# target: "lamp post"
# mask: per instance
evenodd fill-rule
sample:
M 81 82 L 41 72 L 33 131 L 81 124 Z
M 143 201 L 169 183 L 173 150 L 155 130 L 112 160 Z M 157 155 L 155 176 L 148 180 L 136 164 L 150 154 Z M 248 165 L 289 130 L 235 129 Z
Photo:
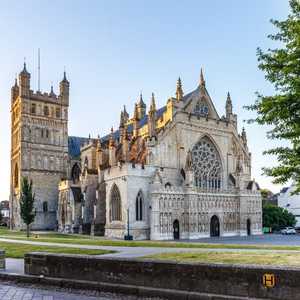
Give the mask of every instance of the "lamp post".
M 127 209 L 127 235 L 124 236 L 124 239 L 127 240 L 133 240 L 133 236 L 131 235 L 130 234 L 129 219 L 129 206 Z

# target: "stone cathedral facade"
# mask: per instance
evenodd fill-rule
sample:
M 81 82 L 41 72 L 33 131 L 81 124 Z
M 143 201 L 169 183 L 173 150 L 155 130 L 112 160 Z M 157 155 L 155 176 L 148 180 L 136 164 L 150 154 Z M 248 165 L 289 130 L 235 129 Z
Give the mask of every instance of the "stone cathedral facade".
M 133 116 L 128 115 L 125 106 L 120 113 L 119 128 L 102 137 L 94 138 L 85 138 L 68 136 L 68 127 L 69 83 L 65 76 L 60 84 L 60 93 L 57 97 L 52 90 L 50 94 L 33 93 L 29 87 L 30 76 L 25 66 L 12 90 L 12 154 L 11 199 L 15 226 L 23 226 L 17 217 L 20 179 L 24 175 L 32 178 L 37 199 L 36 203 L 37 219 L 33 227 L 41 229 L 56 229 L 63 232 L 92 234 L 121 239 L 129 233 L 135 239 L 169 240 L 176 239 L 197 239 L 202 237 L 262 234 L 262 203 L 258 185 L 251 178 L 251 154 L 248 148 L 245 129 L 238 133 L 237 115 L 233 113 L 231 97 L 228 93 L 225 103 L 225 115 L 220 117 L 207 90 L 202 71 L 198 85 L 194 91 L 184 95 L 181 80 L 178 79 L 175 96 L 168 99 L 165 106 L 157 108 L 154 94 L 152 94 L 148 110 L 141 94 L 135 105 Z

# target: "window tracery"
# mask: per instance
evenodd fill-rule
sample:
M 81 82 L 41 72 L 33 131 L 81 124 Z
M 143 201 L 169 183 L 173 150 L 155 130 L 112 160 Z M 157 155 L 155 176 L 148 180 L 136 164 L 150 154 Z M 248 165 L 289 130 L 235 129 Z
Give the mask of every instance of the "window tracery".
M 222 166 L 220 156 L 216 148 L 208 138 L 204 137 L 193 147 L 192 152 L 192 167 L 194 172 L 195 182 L 195 186 L 206 189 L 221 189 L 221 176 Z
M 136 199 L 136 221 L 142 221 L 143 219 L 143 196 L 141 191 L 139 191 L 137 196 Z
M 209 111 L 208 106 L 205 102 L 197 102 L 196 106 L 195 104 L 194 112 L 196 115 L 205 116 L 207 116 Z
M 114 184 L 111 191 L 110 204 L 110 221 L 120 221 L 122 220 L 121 205 L 121 199 L 120 192 L 116 184 Z

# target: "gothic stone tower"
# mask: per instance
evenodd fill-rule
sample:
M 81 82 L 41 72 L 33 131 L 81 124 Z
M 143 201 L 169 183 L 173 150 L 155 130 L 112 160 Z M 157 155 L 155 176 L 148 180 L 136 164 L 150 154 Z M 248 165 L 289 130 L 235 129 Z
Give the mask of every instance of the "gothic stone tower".
M 66 176 L 68 157 L 68 118 L 69 96 L 69 83 L 64 72 L 64 77 L 60 84 L 60 94 L 57 96 L 53 91 L 53 86 L 50 93 L 33 92 L 30 88 L 30 74 L 26 68 L 26 63 L 24 67 L 11 91 L 11 186 L 10 190 L 11 220 L 11 227 L 21 229 L 23 225 L 20 216 L 20 207 L 19 202 L 22 177 L 28 177 L 33 183 L 33 190 L 35 194 L 35 207 L 36 215 L 34 224 L 32 224 L 32 229 L 38 229 L 43 230 L 56 228 L 57 220 L 56 214 L 58 199 L 58 185 L 61 179 Z

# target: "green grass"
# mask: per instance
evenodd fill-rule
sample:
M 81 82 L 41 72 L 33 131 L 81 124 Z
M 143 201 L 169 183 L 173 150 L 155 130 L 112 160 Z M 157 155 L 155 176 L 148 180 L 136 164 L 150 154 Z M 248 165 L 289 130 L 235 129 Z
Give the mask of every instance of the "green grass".
M 44 242 L 62 243 L 69 244 L 89 245 L 102 246 L 112 246 L 145 247 L 159 247 L 182 248 L 226 249 L 251 249 L 280 250 L 296 250 L 300 251 L 300 246 L 294 246 L 250 245 L 226 244 L 216 244 L 193 242 L 175 242 L 171 241 L 167 242 L 155 241 L 133 241 L 113 240 L 109 240 L 105 238 L 101 237 L 94 237 L 75 234 L 62 234 L 53 232 L 45 233 L 40 233 L 36 235 L 32 234 L 28 240 L 26 237 L 25 232 L 15 231 L 11 231 L 5 228 L 0 228 L 0 237 L 7 238 L 22 240 L 26 240 Z
M 42 246 L 32 245 L 22 244 L 12 243 L 0 242 L 0 249 L 2 249 L 6 251 L 6 257 L 11 258 L 24 258 L 24 254 L 30 252 L 47 252 L 54 253 L 73 254 L 96 255 L 100 255 L 109 253 L 113 253 L 115 251 L 99 250 L 82 249 L 74 248 L 59 247 L 47 246 Z
M 216 252 L 210 251 L 208 252 L 200 252 L 178 253 L 165 253 L 143 257 L 142 259 L 148 258 L 149 259 L 180 262 L 201 263 L 213 263 L 236 264 L 259 265 L 291 266 L 300 267 L 300 254 L 296 253 L 269 253 L 247 252 Z

